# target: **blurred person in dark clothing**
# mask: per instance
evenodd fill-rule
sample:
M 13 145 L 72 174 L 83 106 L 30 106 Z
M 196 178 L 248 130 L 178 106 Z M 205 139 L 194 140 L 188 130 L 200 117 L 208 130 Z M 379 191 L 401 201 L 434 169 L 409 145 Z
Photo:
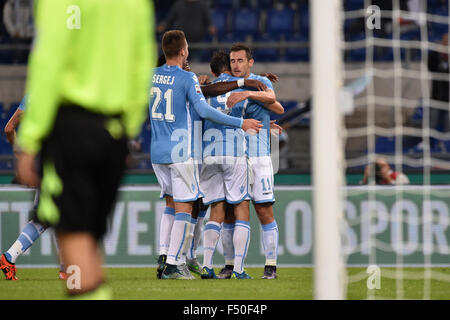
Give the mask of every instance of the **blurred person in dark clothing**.
M 176 29 L 183 30 L 189 43 L 202 42 L 207 34 L 213 35 L 216 33 L 216 29 L 211 19 L 208 5 L 205 1 L 197 0 L 177 0 L 170 10 L 167 19 L 158 25 L 157 29 L 158 33 L 162 33 L 167 30 Z M 198 60 L 201 51 L 198 49 L 190 48 L 190 60 Z
M 448 55 L 449 54 L 435 51 L 430 51 L 428 57 L 428 68 L 430 72 L 437 73 L 449 74 L 449 64 Z M 444 132 L 448 132 L 450 128 L 449 125 L 450 120 L 448 109 L 446 110 L 430 107 L 430 129 L 440 129 Z M 430 99 L 448 103 L 449 101 L 449 80 L 440 80 L 434 79 L 432 82 L 431 94 Z M 448 46 L 448 35 L 447 33 L 442 36 L 441 44 L 446 47 Z

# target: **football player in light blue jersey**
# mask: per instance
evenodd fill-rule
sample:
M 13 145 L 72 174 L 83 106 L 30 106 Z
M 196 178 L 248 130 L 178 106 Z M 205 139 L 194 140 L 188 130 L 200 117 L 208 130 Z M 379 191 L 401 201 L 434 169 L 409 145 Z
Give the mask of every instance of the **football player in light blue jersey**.
M 227 203 L 232 205 L 234 210 L 232 210 L 237 221 L 232 225 L 236 227 L 229 240 L 234 243 L 232 254 L 228 255 L 225 259 L 231 259 L 230 265 L 233 265 L 233 276 L 239 279 L 246 279 L 251 278 L 244 270 L 244 262 L 248 249 L 250 230 L 248 201 L 250 197 L 249 187 L 251 171 L 249 171 L 244 133 L 238 129 L 229 128 L 206 121 L 204 127 L 204 141 L 203 164 L 200 176 L 200 182 L 205 193 L 204 202 L 211 205 L 211 212 L 209 220 L 205 227 L 204 238 L 204 266 L 202 270 L 202 278 L 207 279 L 216 278 L 212 265 L 212 258 L 221 230 L 221 224 L 224 220 Z M 211 62 L 211 73 L 218 78 L 214 82 L 237 80 L 242 87 L 244 79 L 231 76 L 230 59 L 227 53 L 218 51 L 214 55 Z M 246 108 L 249 101 L 245 100 L 237 103 L 230 110 L 225 103 L 232 92 L 210 99 L 212 105 L 223 112 L 242 117 L 246 112 Z M 275 105 L 268 108 L 279 108 L 284 111 L 281 105 L 275 101 Z M 233 91 L 242 92 L 242 88 Z M 263 89 L 268 88 L 264 84 Z M 254 97 L 259 96 L 255 93 Z
M 166 210 L 170 210 L 176 215 L 171 231 L 166 264 L 161 276 L 162 279 L 187 279 L 192 278 L 183 273 L 181 266 L 185 261 L 189 240 L 191 217 L 193 202 L 203 195 L 198 183 L 198 169 L 192 156 L 192 145 L 193 141 L 191 108 L 195 109 L 201 117 L 219 122 L 223 124 L 241 128 L 246 131 L 250 129 L 258 131 L 261 125 L 259 121 L 232 117 L 224 114 L 209 106 L 206 102 L 195 74 L 182 70 L 189 54 L 187 42 L 183 31 L 173 30 L 165 33 L 162 40 L 163 51 L 166 58 L 166 64 L 154 70 L 152 82 L 150 105 L 150 117 L 152 134 L 151 145 L 151 157 L 152 165 L 161 188 L 161 197 L 166 197 Z
M 30 220 L 23 229 L 17 240 L 13 244 L 0 258 L 0 269 L 4 272 L 6 280 L 19 280 L 16 274 L 17 270 L 15 264 L 16 260 L 27 250 L 33 245 L 33 244 L 48 227 L 43 225 L 32 220 Z M 13 146 L 14 152 L 16 152 L 14 145 L 16 134 L 16 130 L 25 111 L 28 95 L 25 95 L 20 104 L 6 125 L 4 131 L 7 137 L 9 143 Z M 64 263 L 60 263 L 59 279 L 64 280 L 68 279 L 65 270 Z M 36 190 L 33 206 L 33 210 L 36 210 L 39 198 L 39 190 Z M 15 176 L 12 183 L 20 183 Z M 57 238 L 54 236 L 56 247 L 58 248 Z
M 192 215 L 191 214 L 190 238 L 192 238 L 186 257 L 186 265 L 182 265 L 186 275 L 188 275 L 190 271 L 200 275 L 202 266 L 198 261 L 196 253 L 202 235 L 203 225 L 203 221 L 207 212 L 208 206 L 204 206 L 201 198 L 194 203 Z M 170 197 L 166 197 L 166 201 L 169 203 L 165 211 L 160 220 L 159 247 L 159 252 L 157 274 L 157 278 L 160 278 L 166 262 L 172 226 L 175 219 L 175 214 L 173 210 L 173 202 Z M 194 163 L 199 163 L 199 173 L 202 165 L 202 129 L 203 123 L 202 119 L 193 107 L 191 110 L 191 117 L 193 122 L 192 131 L 192 136 L 194 140 L 191 151 L 194 159 Z M 218 82 L 213 84 L 201 82 L 201 90 L 205 96 L 215 96 L 225 94 L 229 91 L 234 89 L 239 88 L 238 80 L 226 82 Z M 263 90 L 267 87 L 260 82 L 255 80 L 244 80 L 245 86 L 259 90 Z M 162 54 L 158 60 L 158 68 L 166 63 L 165 56 Z M 183 66 L 183 70 L 191 71 L 187 60 Z M 225 58 L 229 66 L 229 56 L 227 55 Z M 207 76 L 202 76 L 203 79 L 207 79 Z
M 268 88 L 265 92 L 257 92 L 258 97 L 255 97 L 255 93 L 248 91 L 232 93 L 227 100 L 227 106 L 231 107 L 238 102 L 249 99 L 244 118 L 249 117 L 254 117 L 262 122 L 263 126 L 259 134 L 248 139 L 248 153 L 253 175 L 252 195 L 253 199 L 253 203 L 262 227 L 262 240 L 266 258 L 263 279 L 275 279 L 277 276 L 276 271 L 276 267 L 278 244 L 278 227 L 273 212 L 273 204 L 275 200 L 273 189 L 273 170 L 270 155 L 270 112 L 261 106 L 270 102 L 276 97 L 269 79 L 252 74 L 250 70 L 254 62 L 250 48 L 244 44 L 234 44 L 230 50 L 230 61 L 232 74 L 237 77 L 242 77 L 246 79 L 257 79 L 264 82 Z M 235 232 L 235 226 L 228 217 L 224 224 L 223 242 L 225 257 L 230 256 L 232 252 L 233 245 L 228 234 Z M 219 277 L 228 277 L 230 272 L 229 268 L 223 268 Z M 226 260 L 226 265 L 231 262 Z
M 204 120 L 203 147 L 203 162 L 200 175 L 201 188 L 205 191 L 204 203 L 211 206 L 210 216 L 204 230 L 204 260 L 202 271 L 202 279 L 216 278 L 212 265 L 212 257 L 220 235 L 221 225 L 225 217 L 226 203 L 233 205 L 235 213 L 238 217 L 237 225 L 242 226 L 242 230 L 247 236 L 250 231 L 249 223 L 246 218 L 250 199 L 249 180 L 247 157 L 245 153 L 245 136 L 242 130 Z M 211 105 L 224 113 L 239 117 L 243 117 L 247 101 L 238 102 L 231 110 L 227 108 L 226 101 L 231 92 L 214 97 L 208 99 Z M 248 237 L 241 237 L 239 229 L 236 234 L 235 248 L 242 248 L 241 253 L 236 255 L 235 270 L 241 275 L 249 278 L 243 267 L 245 259 L 246 246 Z M 218 77 L 213 83 L 235 80 L 227 70 L 223 73 L 214 75 Z M 214 55 L 211 62 L 212 66 L 221 56 L 220 52 Z M 224 59 L 229 61 L 226 53 Z

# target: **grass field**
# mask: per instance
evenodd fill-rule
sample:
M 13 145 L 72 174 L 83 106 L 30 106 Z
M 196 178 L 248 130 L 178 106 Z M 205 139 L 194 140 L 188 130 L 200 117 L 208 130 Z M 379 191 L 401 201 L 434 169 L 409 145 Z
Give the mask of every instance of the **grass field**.
M 109 285 L 113 288 L 115 299 L 125 300 L 129 299 L 138 300 L 142 299 L 155 300 L 177 300 L 181 299 L 202 300 L 300 300 L 313 298 L 313 268 L 278 268 L 278 280 L 261 280 L 262 268 L 249 268 L 248 273 L 253 276 L 254 280 L 198 280 L 194 281 L 182 280 L 156 280 L 155 268 L 105 268 Z M 28 269 L 24 268 L 18 270 L 19 281 L 10 281 L 0 280 L 0 300 L 37 299 L 65 299 L 63 282 L 57 278 L 57 269 L 50 268 L 42 269 Z M 423 299 L 424 280 L 403 280 L 403 289 L 405 294 L 404 299 Z M 396 298 L 396 280 L 381 276 L 381 289 L 375 290 L 375 298 Z M 431 299 L 450 299 L 450 282 L 432 280 L 431 285 Z M 366 299 L 368 292 L 366 284 L 367 279 L 348 285 L 347 299 Z M 450 277 L 450 268 L 433 268 L 433 272 L 437 271 L 446 278 Z M 365 272 L 365 268 L 348 268 L 349 275 Z M 423 272 L 423 268 L 405 268 L 405 271 Z M 385 269 L 381 268 L 381 275 Z

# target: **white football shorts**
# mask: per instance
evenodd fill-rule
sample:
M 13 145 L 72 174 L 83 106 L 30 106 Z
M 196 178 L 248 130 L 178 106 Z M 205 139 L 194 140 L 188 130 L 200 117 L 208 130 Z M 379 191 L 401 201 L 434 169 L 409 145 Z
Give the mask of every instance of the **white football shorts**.
M 162 164 L 156 164 L 152 163 L 153 168 L 159 184 L 161 188 L 160 198 L 162 199 L 166 196 L 171 196 L 175 202 L 185 202 L 194 201 L 204 196 L 199 184 L 199 175 L 198 164 L 196 164 L 192 158 L 182 163 Z
M 274 179 L 272 163 L 270 156 L 265 156 L 261 157 L 253 157 L 249 158 L 250 163 L 253 171 L 253 175 L 252 194 L 254 203 L 260 203 L 275 202 L 275 198 L 273 190 L 274 184 Z
M 251 191 L 250 186 L 252 179 L 250 167 L 246 156 L 241 157 L 223 156 L 211 156 L 205 158 L 201 167 L 200 178 L 200 182 L 201 188 L 204 192 L 203 203 L 206 205 L 224 200 L 231 204 L 236 204 L 246 200 L 251 200 Z

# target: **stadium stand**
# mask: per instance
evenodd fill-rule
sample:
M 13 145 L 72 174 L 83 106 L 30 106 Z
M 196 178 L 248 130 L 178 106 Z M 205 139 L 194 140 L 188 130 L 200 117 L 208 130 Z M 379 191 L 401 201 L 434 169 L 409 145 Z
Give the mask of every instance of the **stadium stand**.
M 217 30 L 215 36 L 210 36 L 203 39 L 207 43 L 249 41 L 256 43 L 270 42 L 287 41 L 292 43 L 299 42 L 303 43 L 309 41 L 309 12 L 308 1 L 298 0 L 294 1 L 290 0 L 212 0 L 211 5 L 211 16 Z M 287 48 L 280 50 L 273 48 L 265 48 L 257 52 L 260 61 L 272 62 L 285 61 L 309 61 L 308 50 L 304 48 Z M 344 25 L 346 41 L 355 41 L 365 39 L 360 27 L 362 22 L 355 19 L 347 19 Z M 429 22 L 428 38 L 432 41 L 439 41 L 444 33 L 448 32 L 448 24 Z M 447 3 L 437 0 L 428 0 L 428 12 L 435 15 L 448 16 L 448 10 Z M 0 64 L 26 64 L 26 59 L 14 59 L 13 51 L 4 48 L 0 52 Z M 170 6 L 167 1 L 155 1 L 157 24 L 167 16 Z M 374 61 L 392 61 L 394 56 L 391 48 L 378 48 L 374 53 Z M 346 53 L 346 62 L 359 62 L 365 59 L 365 49 L 355 49 Z M 420 34 L 419 29 L 414 30 L 410 28 L 401 33 L 401 40 L 411 41 L 420 40 Z M 363 8 L 365 1 L 357 0 L 343 0 L 345 11 L 359 10 Z M 419 60 L 421 56 L 418 50 L 407 53 L 402 49 L 402 60 L 407 59 L 414 61 Z M 3 24 L 0 27 L 0 44 L 12 44 Z M 211 55 L 211 49 L 204 49 L 200 60 L 206 62 Z M 392 33 L 375 33 L 374 37 L 392 38 Z M 262 53 L 265 49 L 268 53 Z
M 294 33 L 294 17 L 295 13 L 293 9 L 289 8 L 284 8 L 281 10 L 273 8 L 268 11 L 267 17 L 266 32 L 270 34 L 277 35 L 288 35 Z
M 255 36 L 259 31 L 259 23 L 260 13 L 258 9 L 246 8 L 235 10 L 232 13 L 232 33 L 235 35 L 246 35 Z
M 301 62 L 306 63 L 310 61 L 309 38 L 310 27 L 309 6 L 309 1 L 305 0 L 210 0 L 211 16 L 216 28 L 216 32 L 213 36 L 209 35 L 203 40 L 206 46 L 201 50 L 200 61 L 207 64 L 210 60 L 216 44 L 230 44 L 234 42 L 248 42 L 252 44 L 268 44 L 279 43 L 281 46 L 258 47 L 254 48 L 255 61 L 264 63 L 279 62 Z M 1 48 L 2 44 L 10 47 L 13 43 L 5 29 L 4 24 L 0 22 L 0 64 L 26 64 L 26 59 L 15 59 L 15 51 L 8 48 Z M 364 25 L 364 19 L 346 19 L 344 25 L 344 39 L 349 42 L 365 40 L 366 36 Z M 447 23 L 428 22 L 428 40 L 434 42 L 438 42 L 442 39 L 442 35 L 449 31 Z M 404 41 L 422 41 L 420 29 L 412 23 L 405 22 L 399 38 Z M 391 63 L 394 59 L 393 47 L 375 46 L 373 58 L 375 63 Z M 427 0 L 427 13 L 448 17 L 448 1 Z M 355 49 L 347 49 L 345 53 L 345 62 L 356 63 L 363 63 L 366 59 L 367 49 L 364 47 Z M 165 19 L 170 9 L 172 2 L 163 0 L 155 0 L 156 16 L 157 24 Z M 420 49 L 409 49 L 401 48 L 401 60 L 407 62 L 420 62 L 423 54 Z M 396 142 L 379 136 L 376 141 L 376 150 L 385 153 L 392 152 Z M 148 153 L 149 149 L 150 129 L 146 122 L 138 139 L 141 145 L 143 153 Z M 364 0 L 343 0 L 343 5 L 346 12 L 364 9 Z M 12 104 L 11 109 L 5 110 L 4 105 L 0 103 L 0 125 L 4 126 L 15 109 L 17 104 Z M 0 140 L 0 154 L 12 154 L 12 150 L 3 134 Z M 443 143 L 436 143 L 431 151 L 437 153 L 450 149 L 450 141 L 440 141 Z M 374 31 L 374 37 L 388 39 L 394 38 L 391 30 Z M 301 101 L 283 101 L 286 112 L 297 105 Z M 148 169 L 150 162 L 146 160 L 139 163 L 139 168 Z M 404 148 L 404 153 L 421 152 L 413 147 Z M 418 121 L 422 121 L 419 106 L 414 114 Z M 309 118 L 301 120 L 300 126 L 309 126 Z M 293 45 L 283 48 L 282 44 Z M 6 166 L 1 164 L 0 171 Z M 0 0 L 1 8 L 4 1 Z M 161 39 L 162 33 L 157 38 Z

